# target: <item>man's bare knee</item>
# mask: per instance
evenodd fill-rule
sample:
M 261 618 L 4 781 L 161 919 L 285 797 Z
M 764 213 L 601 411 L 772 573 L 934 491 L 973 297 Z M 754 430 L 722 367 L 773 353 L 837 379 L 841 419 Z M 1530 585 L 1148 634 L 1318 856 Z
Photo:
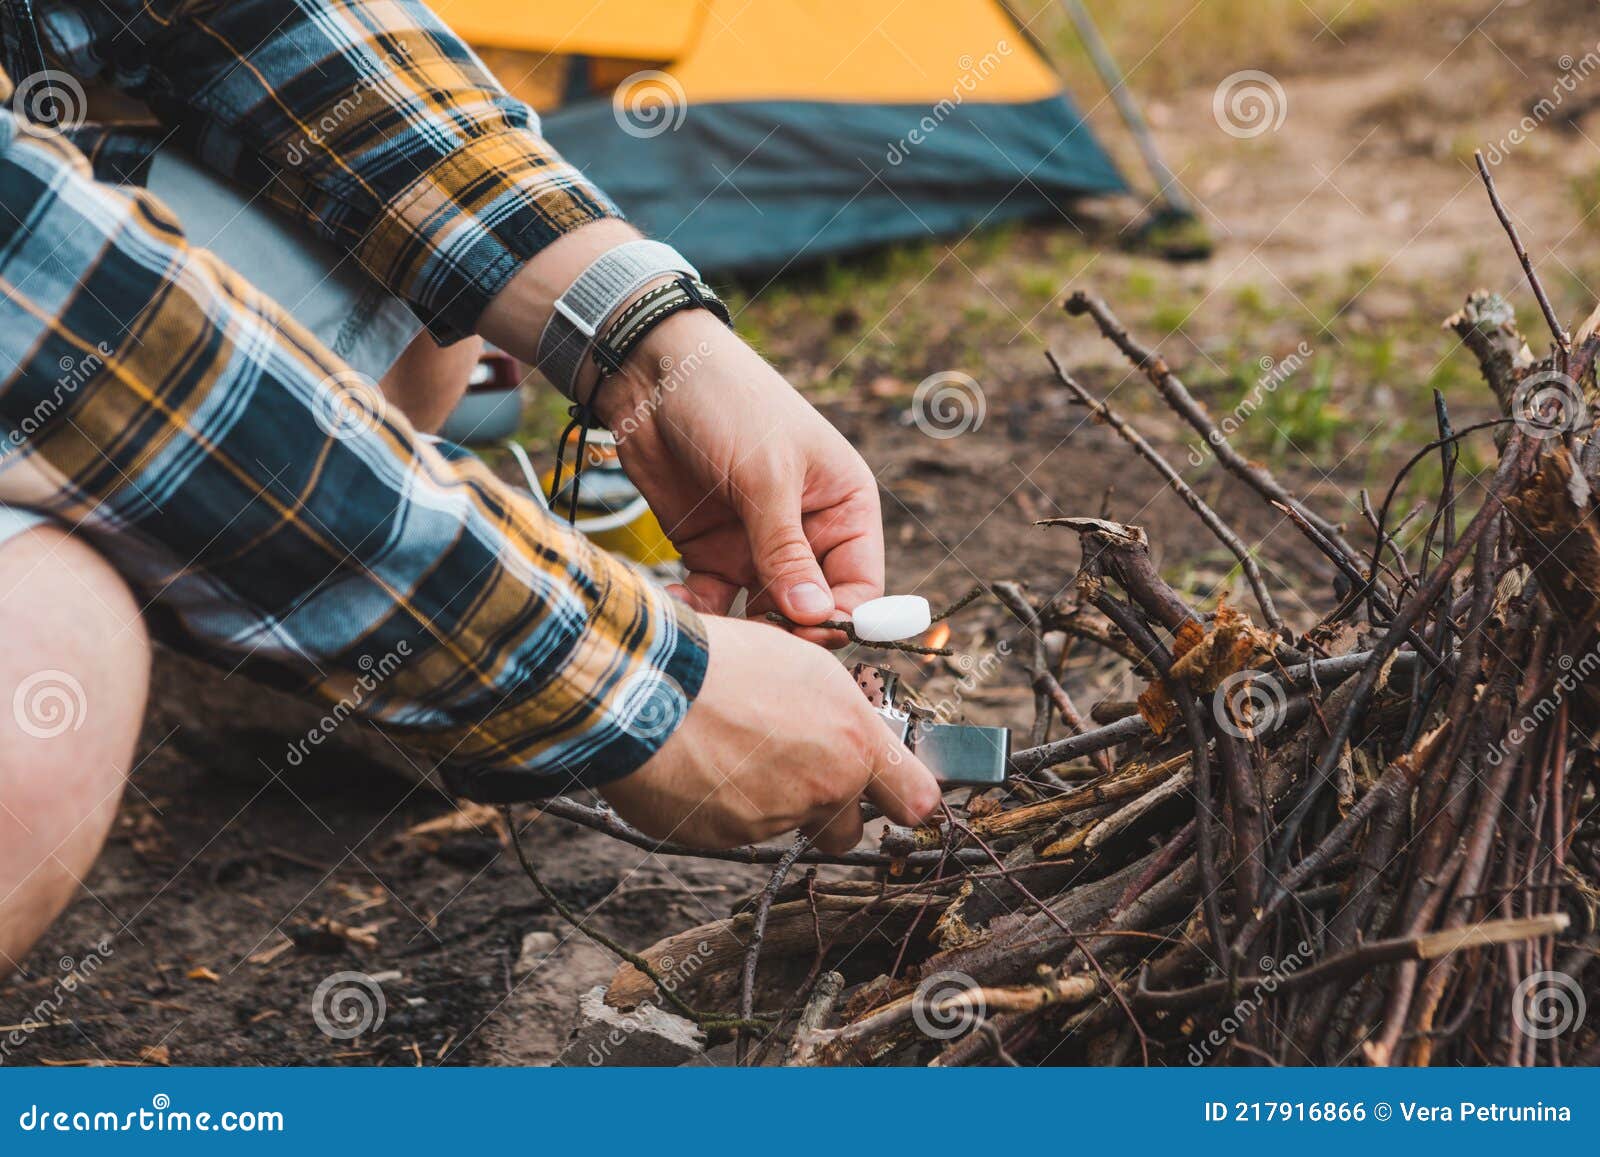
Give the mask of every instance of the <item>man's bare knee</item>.
M 93 863 L 114 816 L 137 741 L 148 689 L 150 646 L 134 597 L 106 561 L 85 543 L 52 527 L 41 527 L 0 544 L 0 634 L 8 643 L 0 652 L 0 976 L 10 970 L 74 893 Z

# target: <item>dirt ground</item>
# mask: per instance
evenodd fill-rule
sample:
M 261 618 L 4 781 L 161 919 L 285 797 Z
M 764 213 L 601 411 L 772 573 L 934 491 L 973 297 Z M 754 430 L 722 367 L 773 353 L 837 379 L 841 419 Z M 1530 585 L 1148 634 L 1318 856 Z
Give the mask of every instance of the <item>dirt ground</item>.
M 860 447 L 882 480 L 892 588 L 948 600 L 981 578 L 1023 578 L 1037 594 L 1063 590 L 1077 564 L 1073 536 L 1030 527 L 1036 517 L 1101 513 L 1147 526 L 1169 576 L 1204 598 L 1230 583 L 1231 561 L 1108 430 L 1089 425 L 1050 382 L 1045 346 L 1132 416 L 1235 525 L 1249 530 L 1266 568 L 1306 573 L 1305 598 L 1320 605 L 1330 584 L 1290 527 L 1187 456 L 1190 441 L 1084 323 L 1063 317 L 1058 302 L 1074 288 L 1104 295 L 1223 414 L 1305 342 L 1305 361 L 1246 422 L 1239 439 L 1328 512 L 1360 528 L 1350 494 L 1380 484 L 1432 428 L 1431 388 L 1442 389 L 1459 424 L 1490 413 L 1466 359 L 1437 325 L 1479 283 L 1514 295 L 1531 335 L 1542 328 L 1471 166 L 1471 148 L 1498 146 L 1497 178 L 1563 315 L 1575 324 L 1599 299 L 1600 116 L 1600 76 L 1562 87 L 1600 40 L 1591 4 L 1552 2 L 1413 3 L 1334 30 L 1308 18 L 1271 72 L 1286 105 L 1282 126 L 1251 136 L 1223 132 L 1212 106 L 1219 83 L 1251 61 L 1232 60 L 1151 104 L 1152 125 L 1218 243 L 1209 260 L 1175 266 L 1120 248 L 1133 204 L 1098 205 L 1076 221 L 1001 230 L 744 290 L 742 319 L 770 355 Z M 491 829 L 406 835 L 417 824 L 458 814 L 452 800 L 404 775 L 405 753 L 351 724 L 303 766 L 288 768 L 284 754 L 319 713 L 164 656 L 137 770 L 107 851 L 81 897 L 33 953 L 26 975 L 0 987 L 0 1029 L 24 1024 L 48 1001 L 47 1024 L 0 1048 L 5 1064 L 546 1064 L 560 1049 L 583 991 L 609 977 L 614 963 L 543 904 Z M 529 847 L 560 896 L 612 936 L 634 947 L 721 915 L 766 879 L 765 869 L 656 857 L 547 817 L 535 825 Z M 312 1010 L 319 983 L 354 970 L 379 978 L 386 1008 L 382 1027 L 345 1041 L 322 1031 Z M 929 438 L 908 417 L 917 383 L 953 371 L 978 383 L 983 422 L 954 438 Z M 962 703 L 975 720 L 1026 724 L 1031 698 L 1018 671 L 989 676 Z M 954 644 L 970 654 L 1012 634 L 998 608 L 979 608 L 958 620 Z M 1135 174 L 1120 127 L 1089 85 L 1076 85 L 1095 125 Z M 1088 659 L 1072 668 L 1080 703 L 1118 692 Z M 934 697 L 954 685 L 959 666 L 905 663 Z M 1119 45 L 1136 90 L 1151 63 Z M 59 1001 L 63 976 L 94 972 Z

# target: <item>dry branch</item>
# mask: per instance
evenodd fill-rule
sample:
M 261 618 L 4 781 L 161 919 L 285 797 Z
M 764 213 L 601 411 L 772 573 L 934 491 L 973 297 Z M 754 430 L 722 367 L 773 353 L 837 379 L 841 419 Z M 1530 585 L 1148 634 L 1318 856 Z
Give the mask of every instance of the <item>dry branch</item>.
M 1035 698 L 1034 741 L 1012 755 L 1013 790 L 950 807 L 923 828 L 887 830 L 877 851 L 822 858 L 802 844 L 720 853 L 718 858 L 777 866 L 765 888 L 732 915 L 661 941 L 618 970 L 607 999 L 619 1008 L 659 998 L 673 962 L 698 961 L 671 997 L 691 1009 L 731 1009 L 720 1018 L 795 1064 L 1183 1063 L 1594 1063 L 1600 1032 L 1578 1020 L 1555 1035 L 1523 1033 L 1541 976 L 1592 994 L 1600 977 L 1600 764 L 1590 740 L 1600 726 L 1600 441 L 1589 428 L 1553 429 L 1542 397 L 1515 413 L 1525 386 L 1561 374 L 1592 399 L 1600 312 L 1567 337 L 1485 169 L 1484 182 L 1556 342 L 1549 358 L 1533 358 L 1504 300 L 1478 291 L 1448 324 L 1476 358 L 1502 418 L 1456 427 L 1439 398 L 1432 413 L 1440 435 L 1407 459 L 1378 508 L 1360 493 L 1362 548 L 1265 468 L 1242 457 L 1162 357 L 1133 337 L 1103 302 L 1079 292 L 1066 301 L 1143 373 L 1161 400 L 1213 448 L 1230 484 L 1242 483 L 1273 519 L 1283 514 L 1333 565 L 1335 580 L 1317 621 L 1282 623 L 1273 586 L 1313 603 L 1320 577 L 1261 567 L 1241 537 L 1135 427 L 1058 364 L 1061 384 L 1153 467 L 1240 564 L 1264 623 L 1225 601 L 1195 606 L 1163 579 L 1144 529 L 1099 518 L 1049 519 L 1079 536 L 1082 562 L 1071 595 L 1038 606 L 1017 583 L 982 583 L 950 610 L 995 595 L 1031 636 L 1017 657 Z M 1089 640 L 1145 684 L 1136 704 L 1096 709 L 1104 725 L 1086 722 L 1042 641 L 1050 630 Z M 1443 479 L 1426 523 L 1405 537 L 1389 521 L 1413 468 L 1437 455 Z M 698 853 L 650 841 L 607 812 L 559 799 L 544 810 L 669 855 Z M 1471 437 L 1500 456 L 1484 485 L 1457 485 L 1457 451 Z M 876 880 L 784 882 L 795 863 L 881 870 Z M 1072 734 L 1044 740 L 1056 716 Z

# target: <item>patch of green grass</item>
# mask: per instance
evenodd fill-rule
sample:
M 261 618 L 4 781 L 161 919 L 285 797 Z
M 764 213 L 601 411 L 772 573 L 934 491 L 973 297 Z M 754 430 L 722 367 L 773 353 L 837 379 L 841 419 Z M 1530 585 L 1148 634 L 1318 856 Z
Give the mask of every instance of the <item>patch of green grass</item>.
M 1333 378 L 1333 359 L 1325 355 L 1317 357 L 1309 368 L 1303 368 L 1272 388 L 1262 387 L 1259 392 L 1259 405 L 1244 421 L 1240 430 L 1246 445 L 1274 461 L 1282 461 L 1292 448 L 1314 460 L 1332 450 L 1339 435 L 1348 427 L 1349 413 L 1334 399 Z
M 1395 372 L 1397 361 L 1396 341 L 1391 331 L 1385 330 L 1375 334 L 1346 335 L 1341 353 L 1347 359 L 1349 368 L 1359 373 L 1366 383 L 1380 384 L 1388 381 Z
M 1194 307 L 1192 303 L 1177 301 L 1166 301 L 1156 306 L 1149 316 L 1149 326 L 1161 336 L 1167 336 L 1180 330 L 1194 316 Z
M 1245 317 L 1257 321 L 1269 319 L 1274 312 L 1269 305 L 1265 292 L 1259 284 L 1248 283 L 1235 290 L 1232 296 L 1234 308 Z
M 1040 308 L 1051 303 L 1060 293 L 1061 286 L 1057 275 L 1049 270 L 1032 269 L 1023 271 L 1017 278 L 1017 286 L 1024 298 L 1036 308 Z
M 985 227 L 961 241 L 956 247 L 956 254 L 968 265 L 994 263 L 1015 254 L 1015 244 L 1020 227 L 1016 222 L 1005 222 Z
M 1144 302 L 1154 299 L 1160 284 L 1152 271 L 1142 267 L 1136 267 L 1129 270 L 1124 280 L 1122 295 L 1126 300 L 1133 302 Z

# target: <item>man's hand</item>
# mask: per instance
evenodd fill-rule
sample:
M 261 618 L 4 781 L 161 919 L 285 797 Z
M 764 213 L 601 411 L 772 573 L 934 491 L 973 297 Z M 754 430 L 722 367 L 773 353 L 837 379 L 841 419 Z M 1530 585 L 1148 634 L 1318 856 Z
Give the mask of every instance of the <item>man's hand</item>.
M 678 593 L 702 612 L 726 614 L 740 589 L 751 591 L 750 612 L 776 610 L 797 624 L 816 624 L 882 594 L 884 566 L 881 515 L 875 478 L 855 450 L 760 356 L 706 311 L 690 311 L 668 318 L 635 350 L 624 370 L 595 393 L 597 371 L 591 366 L 577 389 L 619 438 L 622 461 L 683 557 L 690 574 Z M 492 302 L 479 323 L 483 336 L 531 365 L 553 302 L 598 255 L 639 235 L 622 221 L 606 220 L 585 225 L 544 248 Z M 837 631 L 806 631 L 804 637 L 833 646 L 845 641 Z
M 711 616 L 705 620 L 710 646 L 709 667 L 702 688 L 678 729 L 641 769 L 601 790 L 606 799 L 630 823 L 655 838 L 720 849 L 764 840 L 799 828 L 824 851 L 838 853 L 853 848 L 863 835 L 859 799 L 864 795 L 895 823 L 916 824 L 939 806 L 940 790 L 932 774 L 889 732 L 841 665 L 824 652 L 768 625 Z
M 678 593 L 703 613 L 726 614 L 741 588 L 750 591 L 749 614 L 775 610 L 797 624 L 816 624 L 883 594 L 884 550 L 877 482 L 856 450 L 760 356 L 707 312 L 679 313 L 655 329 L 623 374 L 606 384 L 596 407 L 618 438 L 622 461 L 683 557 L 689 575 Z M 836 631 L 809 631 L 811 641 L 837 644 L 844 640 Z

